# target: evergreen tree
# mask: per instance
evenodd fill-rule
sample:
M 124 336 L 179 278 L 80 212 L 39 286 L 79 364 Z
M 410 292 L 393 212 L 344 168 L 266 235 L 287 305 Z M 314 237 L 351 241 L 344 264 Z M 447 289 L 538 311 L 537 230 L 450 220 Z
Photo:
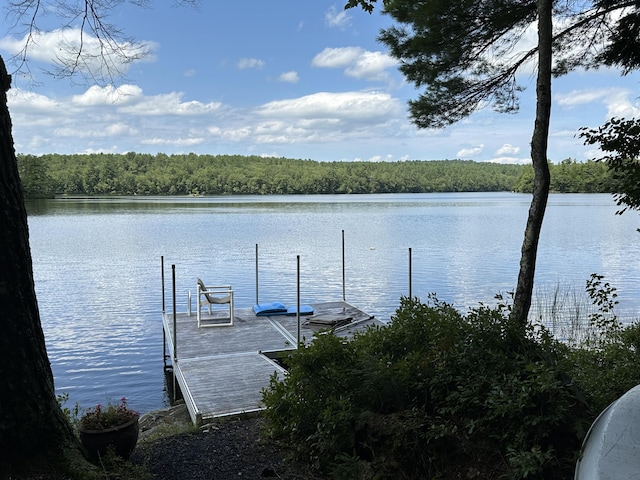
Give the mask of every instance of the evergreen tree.
M 408 80 L 424 90 L 417 99 L 409 102 L 409 108 L 414 124 L 423 128 L 443 127 L 464 118 L 477 109 L 490 105 L 501 112 L 515 112 L 518 108 L 518 95 L 522 89 L 517 80 L 517 74 L 524 65 L 536 64 L 536 111 L 531 144 L 531 156 L 534 172 L 533 193 L 522 246 L 520 267 L 511 318 L 517 322 L 526 323 L 531 303 L 538 243 L 550 187 L 547 147 L 551 108 L 551 76 L 567 73 L 578 66 L 596 67 L 603 64 L 621 64 L 627 71 L 636 68 L 640 56 L 633 47 L 639 42 L 633 35 L 638 24 L 639 6 L 636 1 L 602 0 L 577 2 L 559 0 L 382 0 L 384 11 L 400 24 L 382 31 L 380 38 L 400 62 L 400 69 Z M 537 24 L 537 45 L 527 50 L 518 51 L 518 44 L 528 29 Z M 377 0 L 348 0 L 346 8 L 359 6 L 371 13 Z M 633 39 L 628 50 L 617 38 L 620 34 Z

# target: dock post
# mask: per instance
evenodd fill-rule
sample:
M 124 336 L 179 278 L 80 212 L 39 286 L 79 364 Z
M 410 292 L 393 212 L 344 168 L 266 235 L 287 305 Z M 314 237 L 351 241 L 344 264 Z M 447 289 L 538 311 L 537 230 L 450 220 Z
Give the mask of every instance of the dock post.
M 165 307 L 164 272 L 164 258 L 165 257 L 161 256 L 161 281 L 162 303 L 162 313 L 164 317 L 165 311 Z M 166 374 L 167 368 L 167 363 L 166 340 L 166 334 L 164 326 L 164 320 L 163 322 L 162 330 L 163 336 L 163 363 L 164 371 Z
M 343 228 L 342 233 L 342 293 L 343 301 L 346 301 L 345 277 L 345 233 Z
M 175 367 L 177 360 L 177 321 L 176 317 L 177 313 L 176 304 L 176 286 L 175 263 L 172 266 L 172 271 L 173 311 L 173 329 L 174 327 L 173 336 L 173 377 L 173 402 L 174 404 L 177 398 L 176 389 L 176 382 Z
M 297 344 L 296 348 L 299 348 L 300 342 L 300 255 L 297 255 Z
M 259 297 L 258 268 L 258 244 L 256 244 L 255 247 L 255 270 L 256 290 L 256 305 L 260 304 L 259 303 Z
M 161 282 L 162 286 L 161 290 L 162 294 L 162 312 L 165 313 L 165 287 L 164 266 L 164 256 L 161 256 Z
M 413 298 L 412 297 L 412 249 L 413 248 L 409 247 L 409 299 Z

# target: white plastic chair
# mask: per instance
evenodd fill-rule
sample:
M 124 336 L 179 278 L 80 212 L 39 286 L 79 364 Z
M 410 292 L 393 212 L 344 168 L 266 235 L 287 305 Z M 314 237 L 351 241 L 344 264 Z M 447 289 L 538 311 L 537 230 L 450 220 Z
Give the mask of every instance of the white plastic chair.
M 206 286 L 202 280 L 198 277 L 197 282 L 197 301 L 198 305 L 197 318 L 198 328 L 205 327 L 232 326 L 234 321 L 234 308 L 233 291 L 231 285 L 213 286 Z M 213 316 L 212 305 L 228 305 L 228 313 L 224 316 Z M 203 318 L 201 312 L 202 307 L 207 306 L 210 318 Z

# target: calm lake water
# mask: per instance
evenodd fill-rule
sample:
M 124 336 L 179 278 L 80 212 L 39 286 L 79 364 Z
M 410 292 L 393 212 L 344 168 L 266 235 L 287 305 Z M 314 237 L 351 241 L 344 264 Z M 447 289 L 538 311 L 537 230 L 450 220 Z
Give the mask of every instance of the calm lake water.
M 232 284 L 237 307 L 251 307 L 256 301 L 256 244 L 259 251 L 259 302 L 296 303 L 297 255 L 300 259 L 301 302 L 310 303 L 342 299 L 342 230 L 345 240 L 346 300 L 383 320 L 389 320 L 402 296 L 409 294 L 409 248 L 412 254 L 412 294 L 425 300 L 430 292 L 464 310 L 481 302 L 492 303 L 494 295 L 515 289 L 521 244 L 531 196 L 507 193 L 438 194 L 171 198 L 161 197 L 67 198 L 28 204 L 30 239 L 40 313 L 58 393 L 69 393 L 71 407 L 77 402 L 83 407 L 126 396 L 133 407 L 143 412 L 165 406 L 162 327 L 161 259 L 164 255 L 166 287 L 171 285 L 171 265 L 175 265 L 178 311 L 186 311 L 187 292 L 194 291 L 197 276 L 209 284 Z M 618 289 L 621 317 L 640 318 L 640 216 L 634 211 L 618 217 L 611 195 L 551 195 L 540 242 L 536 279 L 537 290 L 547 296 L 558 285 L 573 285 L 581 292 L 591 273 L 598 273 Z M 167 290 L 167 309 L 172 304 Z

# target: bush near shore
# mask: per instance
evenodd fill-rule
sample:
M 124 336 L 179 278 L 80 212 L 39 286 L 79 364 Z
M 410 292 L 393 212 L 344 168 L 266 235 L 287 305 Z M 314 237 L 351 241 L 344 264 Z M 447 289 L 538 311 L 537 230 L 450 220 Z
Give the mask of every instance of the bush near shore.
M 293 448 L 297 460 L 336 479 L 378 479 L 389 478 L 424 479 L 493 478 L 526 479 L 572 479 L 582 440 L 601 409 L 638 383 L 640 335 L 638 324 L 622 326 L 609 311 L 592 316 L 589 337 L 579 345 L 558 341 L 542 325 L 515 325 L 508 320 L 508 307 L 503 301 L 496 307 L 480 306 L 464 314 L 433 297 L 426 303 L 404 297 L 391 325 L 361 333 L 348 343 L 333 335 L 319 335 L 309 347 L 297 351 L 288 358 L 289 374 L 281 381 L 274 377 L 263 394 L 268 436 Z M 608 284 L 595 283 L 594 292 L 606 296 Z

